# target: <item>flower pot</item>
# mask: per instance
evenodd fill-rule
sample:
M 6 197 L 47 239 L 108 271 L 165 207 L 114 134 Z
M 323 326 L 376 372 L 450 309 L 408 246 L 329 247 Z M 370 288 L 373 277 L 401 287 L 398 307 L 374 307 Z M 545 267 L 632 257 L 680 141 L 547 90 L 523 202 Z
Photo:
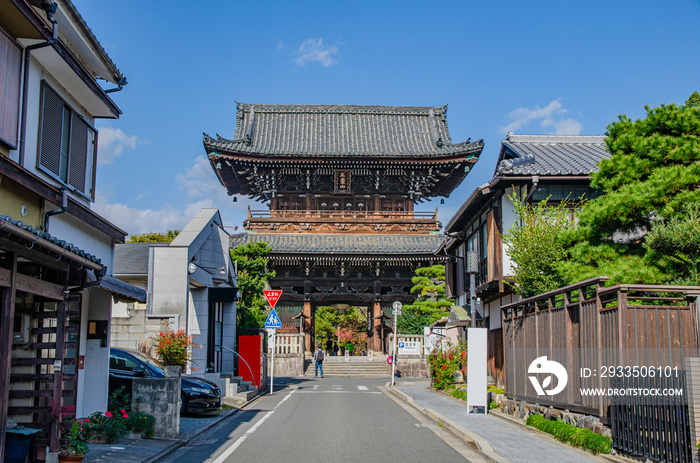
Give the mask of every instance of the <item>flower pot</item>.
M 81 462 L 84 458 L 84 456 L 69 456 L 61 454 L 59 454 L 58 457 L 58 461 L 61 462 Z

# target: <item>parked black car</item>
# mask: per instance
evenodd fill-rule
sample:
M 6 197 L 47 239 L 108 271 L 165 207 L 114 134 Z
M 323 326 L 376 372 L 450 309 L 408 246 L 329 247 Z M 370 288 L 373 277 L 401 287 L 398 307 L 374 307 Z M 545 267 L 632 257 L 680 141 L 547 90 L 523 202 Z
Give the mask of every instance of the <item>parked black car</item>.
M 110 348 L 109 380 L 109 394 L 112 395 L 119 387 L 124 386 L 127 392 L 131 395 L 133 378 L 140 377 L 162 378 L 166 375 L 163 368 L 156 360 L 136 351 L 117 348 Z M 181 378 L 181 398 L 180 413 L 191 412 L 208 412 L 220 410 L 222 402 L 221 391 L 217 385 L 202 378 L 184 374 Z

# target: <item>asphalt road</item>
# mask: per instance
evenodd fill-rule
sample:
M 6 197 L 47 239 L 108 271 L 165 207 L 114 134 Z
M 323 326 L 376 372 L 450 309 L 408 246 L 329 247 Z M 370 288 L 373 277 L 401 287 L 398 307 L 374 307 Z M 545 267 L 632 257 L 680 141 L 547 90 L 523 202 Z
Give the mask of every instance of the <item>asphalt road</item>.
M 406 405 L 382 392 L 386 379 L 370 378 L 300 378 L 276 379 L 275 392 L 261 397 L 193 442 L 167 457 L 163 462 L 209 463 L 258 462 L 380 462 L 387 461 L 410 462 L 481 462 L 486 460 L 474 450 Z

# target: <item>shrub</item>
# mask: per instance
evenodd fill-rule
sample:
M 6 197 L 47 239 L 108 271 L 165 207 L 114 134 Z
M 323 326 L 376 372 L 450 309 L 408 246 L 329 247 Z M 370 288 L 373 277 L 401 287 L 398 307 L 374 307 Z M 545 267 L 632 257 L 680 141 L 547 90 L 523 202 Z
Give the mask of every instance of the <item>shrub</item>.
M 153 437 L 154 433 L 154 429 L 155 419 L 152 415 L 140 412 L 133 412 L 129 414 L 126 425 L 128 430 L 135 433 L 140 434 L 144 437 L 149 438 Z
M 505 393 L 504 389 L 496 387 L 495 385 L 491 385 L 487 387 L 487 392 L 491 392 L 494 394 L 505 394 Z
M 561 421 L 549 420 L 540 415 L 535 414 L 528 417 L 526 423 L 527 425 L 552 435 L 557 439 L 565 443 L 588 450 L 596 454 L 609 454 L 612 446 L 612 439 L 593 432 L 585 428 L 579 428 L 575 426 L 567 424 Z
M 126 425 L 126 421 L 124 417 L 108 411 L 106 412 L 94 412 L 84 421 L 87 434 L 92 441 L 103 441 L 107 443 L 117 442 L 127 432 Z
M 89 447 L 87 443 L 88 437 L 83 422 L 75 420 L 65 434 L 64 438 L 64 442 L 61 448 L 61 454 L 65 456 L 76 457 L 83 457 L 88 453 Z
M 434 351 L 429 357 L 429 361 L 432 384 L 436 389 L 443 390 L 454 380 L 455 373 L 459 371 L 466 377 L 467 357 L 466 343 L 461 343 L 456 346 L 443 350 Z
M 157 335 L 155 339 L 158 344 L 156 348 L 156 355 L 159 361 L 164 365 L 169 365 L 180 366 L 184 371 L 191 360 L 192 355 L 191 348 L 198 347 L 192 340 L 191 336 L 187 335 L 184 329 L 177 331 L 172 331 L 162 332 Z
M 466 401 L 467 399 L 467 394 L 465 390 L 461 388 L 457 388 L 450 392 L 450 396 Z

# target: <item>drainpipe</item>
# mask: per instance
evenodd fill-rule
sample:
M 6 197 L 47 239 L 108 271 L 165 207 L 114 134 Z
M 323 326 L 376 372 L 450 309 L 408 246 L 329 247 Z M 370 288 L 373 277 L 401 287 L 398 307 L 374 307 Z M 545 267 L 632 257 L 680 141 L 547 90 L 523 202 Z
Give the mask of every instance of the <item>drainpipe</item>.
M 44 232 L 48 233 L 49 217 L 55 215 L 60 214 L 66 212 L 68 204 L 68 193 L 67 188 L 63 187 L 61 188 L 62 194 L 62 198 L 61 207 L 52 211 L 48 211 L 44 213 L 43 222 L 43 226 Z
M 117 92 L 121 91 L 123 88 L 127 83 L 126 77 L 122 77 L 117 83 L 118 86 L 114 88 L 106 90 L 104 90 L 104 93 L 109 94 L 107 93 Z
M 56 19 L 53 16 L 57 9 L 57 5 L 54 1 L 45 11 L 49 20 L 52 24 L 52 38 L 47 41 L 28 46 L 24 49 L 23 66 L 22 108 L 21 128 L 20 135 L 19 158 L 19 165 L 24 167 L 24 163 L 26 143 L 27 107 L 27 100 L 29 81 L 30 54 L 32 50 L 43 48 L 52 45 L 57 42 L 58 26 Z

